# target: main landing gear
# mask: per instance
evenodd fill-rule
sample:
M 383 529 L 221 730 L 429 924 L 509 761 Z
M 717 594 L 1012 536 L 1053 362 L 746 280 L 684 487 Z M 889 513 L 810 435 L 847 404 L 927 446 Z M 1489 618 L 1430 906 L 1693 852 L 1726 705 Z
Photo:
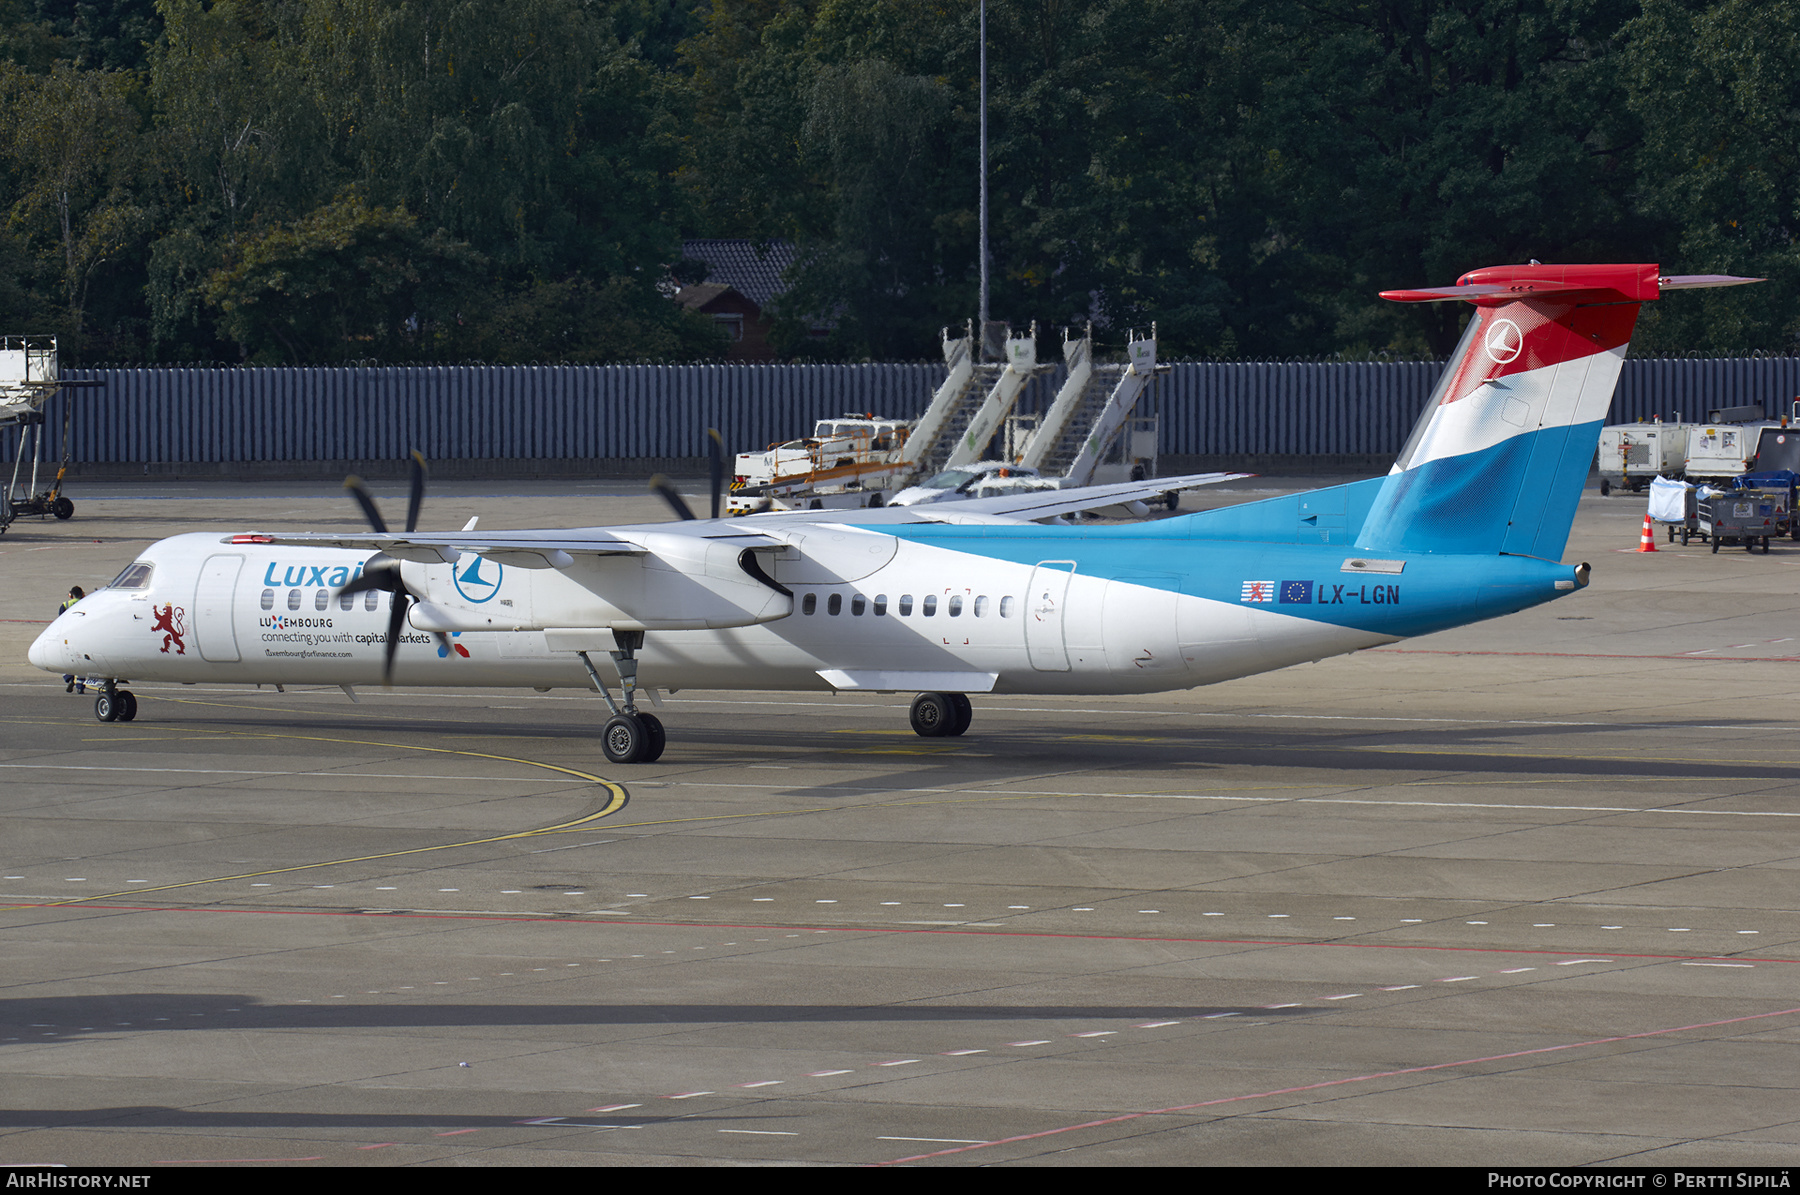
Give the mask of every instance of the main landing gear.
M 128 690 L 117 688 L 115 681 L 108 680 L 96 698 L 94 708 L 96 720 L 104 723 L 133 721 L 138 711 L 137 697 Z
M 972 706 L 966 694 L 926 692 L 915 697 L 910 710 L 910 723 L 915 732 L 922 737 L 954 737 L 963 735 L 972 722 Z
M 636 653 L 643 647 L 644 633 L 614 630 L 612 634 L 617 648 L 610 653 L 619 674 L 623 704 L 615 703 L 586 651 L 578 653 L 594 684 L 613 713 L 602 729 L 601 742 L 603 752 L 608 761 L 615 764 L 652 763 L 662 756 L 666 742 L 665 730 L 659 719 L 636 708 L 635 699 L 637 668 Z

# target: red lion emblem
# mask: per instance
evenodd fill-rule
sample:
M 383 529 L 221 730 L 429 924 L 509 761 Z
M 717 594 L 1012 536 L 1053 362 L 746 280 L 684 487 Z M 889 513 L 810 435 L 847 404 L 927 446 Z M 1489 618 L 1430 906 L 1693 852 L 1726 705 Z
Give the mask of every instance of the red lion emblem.
M 172 642 L 178 655 L 186 655 L 183 637 L 185 629 L 184 620 L 185 609 L 173 607 L 172 603 L 165 605 L 159 612 L 153 605 L 152 609 L 156 617 L 153 623 L 152 634 L 160 631 L 165 632 L 161 649 L 164 654 L 168 653 Z

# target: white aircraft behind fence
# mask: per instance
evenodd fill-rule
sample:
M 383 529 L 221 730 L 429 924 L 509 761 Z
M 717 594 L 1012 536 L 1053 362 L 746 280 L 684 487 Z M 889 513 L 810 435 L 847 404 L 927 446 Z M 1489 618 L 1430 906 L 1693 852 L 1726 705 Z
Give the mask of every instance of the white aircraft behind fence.
M 639 688 L 913 691 L 911 725 L 921 736 L 961 735 L 971 723 L 970 693 L 1123 694 L 1197 687 L 1518 611 L 1586 586 L 1590 567 L 1559 563 L 1640 306 L 1668 290 L 1754 281 L 1721 276 L 1662 277 L 1655 265 L 1531 266 L 1477 269 L 1450 287 L 1384 293 L 1395 301 L 1469 301 L 1476 308 L 1456 353 L 1395 465 L 1386 477 L 1125 527 L 1046 525 L 1029 521 L 1237 477 L 1219 473 L 1069 491 L 1032 492 L 942 506 L 802 513 L 603 528 L 419 533 L 417 482 L 405 532 L 388 532 L 364 494 L 374 532 L 345 534 L 190 533 L 161 541 L 46 629 L 29 651 L 34 666 L 98 678 L 100 720 L 131 720 L 138 707 L 126 678 L 147 681 L 597 688 L 613 711 L 600 736 L 612 763 L 653 762 L 665 747 L 661 721 L 637 708 Z M 615 702 L 601 668 L 616 673 L 622 699 Z

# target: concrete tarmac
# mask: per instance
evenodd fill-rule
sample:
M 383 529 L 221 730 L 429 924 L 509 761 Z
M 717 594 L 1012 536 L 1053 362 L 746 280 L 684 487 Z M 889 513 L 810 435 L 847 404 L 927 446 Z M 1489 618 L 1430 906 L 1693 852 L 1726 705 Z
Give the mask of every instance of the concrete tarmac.
M 658 765 L 609 767 L 595 739 L 605 709 L 594 694 L 431 690 L 342 692 L 137 684 L 139 720 L 110 726 L 23 655 L 70 583 L 103 584 L 151 540 L 183 530 L 353 526 L 358 516 L 334 486 L 83 485 L 70 523 L 19 521 L 0 540 L 0 950 L 0 1163 L 370 1165 L 586 1164 L 1791 1165 L 1800 1152 L 1800 548 L 1635 551 L 1643 499 L 1584 497 L 1567 559 L 1594 563 L 1587 591 L 1490 623 L 1201 690 L 1144 698 L 979 698 L 965 739 L 921 740 L 906 728 L 906 696 L 682 692 L 661 709 L 670 747 Z M 659 517 L 660 503 L 628 485 L 458 483 L 427 500 L 427 525 L 556 526 Z M 1234 486 L 1238 498 L 1309 486 L 1259 478 Z

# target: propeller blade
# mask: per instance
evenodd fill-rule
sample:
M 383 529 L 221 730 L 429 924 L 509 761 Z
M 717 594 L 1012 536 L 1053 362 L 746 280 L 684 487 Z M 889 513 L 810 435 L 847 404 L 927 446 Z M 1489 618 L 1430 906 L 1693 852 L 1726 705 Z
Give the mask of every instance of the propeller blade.
M 344 485 L 359 505 L 372 528 L 378 534 L 387 534 L 388 528 L 365 485 L 360 477 L 352 475 L 346 478 Z
M 649 488 L 661 496 L 681 520 L 694 520 L 696 516 L 683 498 L 674 488 L 665 475 L 658 474 L 649 481 Z
M 410 533 L 416 530 L 424 496 L 427 471 L 425 459 L 419 451 L 415 450 L 411 454 L 412 461 L 411 474 L 411 485 L 405 530 Z
M 724 473 L 725 467 L 723 443 L 719 431 L 708 428 L 708 442 L 711 490 L 711 517 L 716 520 L 721 517 L 721 507 Z
M 403 589 L 394 594 L 388 626 L 384 657 L 383 684 L 391 684 L 394 662 L 401 635 L 403 631 L 410 597 Z
M 406 593 L 397 562 L 383 554 L 378 554 L 365 563 L 364 571 L 337 590 L 337 595 L 352 594 L 373 590 L 395 593 Z

